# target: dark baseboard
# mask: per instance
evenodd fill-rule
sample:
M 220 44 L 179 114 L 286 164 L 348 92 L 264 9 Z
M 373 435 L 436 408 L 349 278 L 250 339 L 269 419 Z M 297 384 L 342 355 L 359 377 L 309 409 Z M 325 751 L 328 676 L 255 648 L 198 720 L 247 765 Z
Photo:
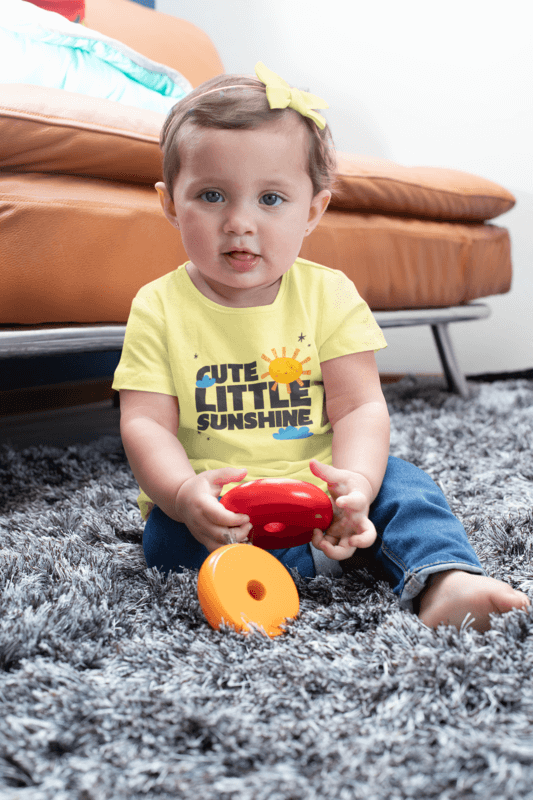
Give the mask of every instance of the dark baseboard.
M 0 391 L 0 417 L 12 416 L 84 405 L 109 400 L 116 404 L 117 396 L 112 387 L 112 378 L 100 378 L 86 381 L 79 381 L 54 385 L 42 386 L 4 391 Z M 489 382 L 519 379 L 533 380 L 533 369 L 518 371 L 467 375 L 468 381 L 481 382 Z M 390 384 L 395 383 L 405 377 L 405 373 L 385 373 L 380 375 L 382 384 Z M 430 377 L 442 377 L 432 373 Z
M 111 386 L 111 378 L 85 381 L 4 391 L 0 391 L 0 417 L 11 416 L 85 405 L 106 400 L 113 401 L 115 393 Z
M 533 380 L 533 368 L 524 370 L 511 372 L 485 373 L 473 375 L 467 375 L 467 380 L 478 382 L 490 382 L 521 379 L 528 380 Z
M 111 389 L 112 379 L 108 378 L 33 387 L 4 391 L 0 391 L 0 418 L 9 416 L 20 415 L 85 405 L 110 399 L 118 407 L 118 394 Z M 386 374 L 380 376 L 382 383 L 387 384 L 394 383 L 400 380 L 405 375 L 399 374 Z

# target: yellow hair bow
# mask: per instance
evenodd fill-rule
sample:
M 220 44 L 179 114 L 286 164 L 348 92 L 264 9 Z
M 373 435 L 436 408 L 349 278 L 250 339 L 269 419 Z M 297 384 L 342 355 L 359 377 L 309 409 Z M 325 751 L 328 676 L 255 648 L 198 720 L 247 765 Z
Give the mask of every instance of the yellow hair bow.
M 266 94 L 271 109 L 280 109 L 290 107 L 302 115 L 313 120 L 320 129 L 324 129 L 326 122 L 325 118 L 313 109 L 319 108 L 324 109 L 330 107 L 324 100 L 310 93 L 292 87 L 278 75 L 266 67 L 262 62 L 258 62 L 255 67 L 256 76 L 266 87 Z

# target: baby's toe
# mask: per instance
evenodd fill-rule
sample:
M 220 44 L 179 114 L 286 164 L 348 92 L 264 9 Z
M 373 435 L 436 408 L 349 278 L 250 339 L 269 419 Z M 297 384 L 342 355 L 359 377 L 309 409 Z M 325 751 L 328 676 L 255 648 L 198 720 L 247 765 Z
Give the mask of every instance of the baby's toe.
M 527 608 L 530 604 L 529 597 L 521 591 L 512 589 L 512 587 L 506 587 L 509 591 L 500 592 L 493 598 L 493 602 L 498 612 L 504 613 L 515 608 L 522 609 Z

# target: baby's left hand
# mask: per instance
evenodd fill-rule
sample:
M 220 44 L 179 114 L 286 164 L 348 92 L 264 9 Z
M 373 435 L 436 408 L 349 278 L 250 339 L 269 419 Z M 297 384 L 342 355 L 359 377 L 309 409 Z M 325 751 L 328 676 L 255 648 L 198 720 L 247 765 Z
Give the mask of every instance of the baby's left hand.
M 331 559 L 340 561 L 351 557 L 357 548 L 366 548 L 372 545 L 377 536 L 375 527 L 368 517 L 370 502 L 369 495 L 364 491 L 365 479 L 348 470 L 343 470 L 312 460 L 310 466 L 312 473 L 328 483 L 328 488 L 333 500 L 334 518 L 330 526 L 325 533 L 319 529 L 315 529 L 312 540 L 313 545 Z

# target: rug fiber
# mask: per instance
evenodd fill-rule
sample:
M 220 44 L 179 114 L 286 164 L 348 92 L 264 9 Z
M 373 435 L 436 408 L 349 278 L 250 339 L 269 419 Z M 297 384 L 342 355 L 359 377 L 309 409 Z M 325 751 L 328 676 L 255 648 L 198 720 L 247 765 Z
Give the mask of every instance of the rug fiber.
M 418 798 L 504 800 L 533 797 L 533 613 L 516 611 L 495 619 L 488 634 L 443 627 L 431 631 L 399 606 L 389 587 L 361 570 L 337 580 L 318 578 L 306 584 L 296 576 L 301 605 L 299 618 L 277 639 L 210 629 L 203 616 L 196 597 L 196 572 L 163 578 L 145 566 L 141 544 L 142 528 L 135 501 L 136 487 L 117 437 L 107 437 L 86 445 L 0 450 L 0 720 L 0 797 L 6 800 L 139 800 L 143 798 L 187 798 L 199 800 L 404 800 Z M 423 467 L 440 485 L 463 524 L 487 572 L 533 595 L 533 380 L 472 384 L 473 398 L 467 401 L 442 391 L 437 382 L 408 378 L 386 389 L 393 425 L 391 453 Z

